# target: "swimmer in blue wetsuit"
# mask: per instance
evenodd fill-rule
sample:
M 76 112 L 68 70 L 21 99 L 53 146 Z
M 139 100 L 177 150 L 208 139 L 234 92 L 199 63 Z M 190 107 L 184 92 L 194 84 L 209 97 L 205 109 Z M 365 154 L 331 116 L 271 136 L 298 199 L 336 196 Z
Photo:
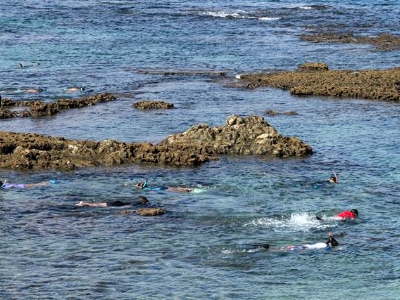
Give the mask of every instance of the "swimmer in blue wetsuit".
M 20 189 L 33 187 L 42 186 L 46 186 L 50 185 L 50 182 L 42 182 L 30 184 L 12 183 L 8 183 L 7 180 L 3 180 L 5 181 L 3 182 L 0 181 L 0 187 L 3 189 L 17 188 Z
M 185 193 L 191 192 L 195 189 L 194 188 L 178 187 L 157 186 L 149 186 L 148 184 L 148 180 L 145 180 L 145 182 L 141 182 L 134 185 L 135 188 L 141 189 L 145 191 L 162 191 L 164 190 L 176 192 L 187 192 Z

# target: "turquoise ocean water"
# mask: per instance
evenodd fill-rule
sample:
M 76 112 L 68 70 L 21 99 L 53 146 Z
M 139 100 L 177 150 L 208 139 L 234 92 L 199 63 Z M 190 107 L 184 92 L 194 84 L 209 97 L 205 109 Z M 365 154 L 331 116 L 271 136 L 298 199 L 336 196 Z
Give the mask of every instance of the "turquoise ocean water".
M 331 69 L 382 69 L 399 66 L 400 51 L 381 52 L 368 45 L 329 44 L 301 42 L 299 35 L 318 32 L 352 32 L 357 35 L 400 34 L 399 1 L 228 1 L 106 1 L 94 0 L 38 1 L 6 1 L 0 8 L 0 95 L 14 100 L 71 98 L 93 93 L 108 92 L 118 95 L 117 101 L 77 110 L 63 112 L 49 118 L 0 120 L 1 131 L 31 132 L 78 139 L 158 142 L 170 134 L 184 131 L 194 124 L 222 125 L 229 115 L 261 115 L 283 135 L 298 137 L 313 147 L 314 155 L 305 158 L 283 159 L 256 157 L 225 157 L 197 168 L 167 168 L 155 166 L 129 166 L 77 170 L 69 173 L 52 171 L 20 172 L 0 170 L 0 178 L 27 183 L 56 179 L 57 183 L 45 188 L 0 191 L 0 299 L 314 299 L 329 298 L 400 299 L 400 233 L 399 229 L 400 197 L 400 104 L 347 98 L 293 97 L 288 92 L 274 89 L 245 90 L 233 88 L 226 84 L 235 80 L 235 75 L 252 72 L 295 69 L 298 64 L 313 61 L 326 62 Z M 73 205 L 80 201 L 96 202 L 137 198 L 144 194 L 153 205 L 168 210 L 164 216 L 149 218 L 121 214 L 121 208 L 80 208 Z M 272 247 L 325 241 L 328 231 L 332 231 L 341 245 L 333 251 L 311 250 L 298 252 L 276 251 L 253 251 L 248 245 L 268 242 Z M 202 188 L 202 193 L 140 192 L 126 185 L 147 178 L 155 185 L 180 185 Z M 165 111 L 136 111 L 131 105 L 140 100 L 161 100 L 175 104 L 176 109 Z M 347 222 L 339 222 L 328 218 L 340 210 L 358 208 L 360 218 Z M 227 77 L 161 75 L 165 70 L 187 72 L 226 72 Z M 334 171 L 340 176 L 338 185 L 321 185 Z M 296 111 L 297 115 L 264 116 L 267 109 L 281 112 Z M 85 91 L 70 94 L 65 89 L 74 86 L 85 86 Z M 44 89 L 38 94 L 23 93 L 23 89 Z M 327 217 L 322 223 L 315 219 L 316 214 Z

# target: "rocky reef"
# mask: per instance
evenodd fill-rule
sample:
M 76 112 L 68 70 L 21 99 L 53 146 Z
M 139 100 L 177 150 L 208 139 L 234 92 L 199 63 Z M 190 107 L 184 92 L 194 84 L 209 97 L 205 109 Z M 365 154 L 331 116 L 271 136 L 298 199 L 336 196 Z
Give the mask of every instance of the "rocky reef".
M 51 103 L 48 103 L 37 100 L 31 101 L 17 101 L 9 99 L 4 99 L 0 100 L 0 119 L 12 118 L 19 117 L 36 117 L 51 116 L 55 115 L 61 111 L 71 109 L 79 108 L 96 105 L 96 104 L 104 102 L 114 101 L 116 98 L 114 95 L 107 93 L 100 94 L 91 96 L 87 96 L 76 99 L 59 99 Z M 26 107 L 26 109 L 18 110 L 14 109 L 18 107 Z
M 174 108 L 174 105 L 172 103 L 168 103 L 163 101 L 159 101 L 143 100 L 145 101 L 140 101 L 133 104 L 133 108 L 140 109 L 170 109 Z
M 380 34 L 376 36 L 356 36 L 352 33 L 318 33 L 310 35 L 302 35 L 301 40 L 309 42 L 318 43 L 339 43 L 362 44 L 366 44 L 373 45 L 377 50 L 386 51 L 391 51 L 400 50 L 400 37 L 395 35 L 387 34 Z
M 0 167 L 13 170 L 40 169 L 71 170 L 84 167 L 107 166 L 140 163 L 144 163 L 175 166 L 188 166 L 193 167 L 198 166 L 210 160 L 216 160 L 221 155 L 259 155 L 280 157 L 303 156 L 312 154 L 312 148 L 297 138 L 282 136 L 260 116 L 243 117 L 234 115 L 227 118 L 225 125 L 212 128 L 204 124 L 195 125 L 182 133 L 171 135 L 156 145 L 148 143 L 131 143 L 119 142 L 109 139 L 100 142 L 92 141 L 70 140 L 60 137 L 54 137 L 30 133 L 0 132 Z
M 234 115 L 227 118 L 225 125 L 212 128 L 205 124 L 194 125 L 188 130 L 180 134 L 171 135 L 159 144 L 168 147 L 174 147 L 187 145 L 191 145 L 199 149 L 201 153 L 207 153 L 215 155 L 266 155 L 279 157 L 302 156 L 312 154 L 312 148 L 297 138 L 293 137 L 286 137 L 279 135 L 277 131 L 265 121 L 263 117 L 257 116 L 242 117 Z
M 284 71 L 244 75 L 240 75 L 238 86 L 249 88 L 256 88 L 266 86 L 289 90 L 292 95 L 305 96 L 325 96 L 345 98 L 358 98 L 389 101 L 400 101 L 400 68 L 393 68 L 385 70 L 330 70 L 326 64 L 320 62 L 316 63 L 311 62 L 301 65 L 299 65 L 295 71 Z

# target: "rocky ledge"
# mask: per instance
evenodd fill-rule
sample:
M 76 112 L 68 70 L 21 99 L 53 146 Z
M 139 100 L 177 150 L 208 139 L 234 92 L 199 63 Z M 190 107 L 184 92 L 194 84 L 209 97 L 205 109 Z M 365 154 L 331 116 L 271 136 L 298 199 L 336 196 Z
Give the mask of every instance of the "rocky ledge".
M 260 116 L 241 117 L 234 115 L 227 118 L 225 125 L 212 128 L 204 124 L 194 125 L 185 132 L 172 135 L 155 145 L 148 143 L 130 143 L 118 142 L 110 139 L 99 142 L 93 141 L 70 140 L 60 137 L 53 137 L 30 133 L 22 133 L 0 132 L 0 168 L 19 170 L 30 169 L 44 169 L 71 170 L 84 167 L 109 166 L 126 164 L 143 163 L 176 166 L 198 166 L 210 160 L 218 159 L 218 155 L 259 155 L 280 157 L 303 156 L 312 154 L 312 148 L 297 138 L 282 136 Z
M 174 105 L 172 103 L 168 103 L 163 101 L 159 101 L 143 100 L 145 101 L 140 101 L 133 104 L 133 108 L 142 109 L 170 109 L 174 108 Z
M 12 118 L 19 117 L 34 117 L 51 116 L 56 114 L 61 111 L 69 109 L 79 108 L 96 105 L 96 104 L 106 102 L 113 101 L 117 98 L 114 95 L 107 93 L 100 94 L 91 96 L 87 96 L 76 99 L 59 99 L 51 103 L 46 103 L 38 100 L 30 101 L 16 101 L 9 99 L 0 99 L 0 119 Z M 16 107 L 27 107 L 27 109 L 15 110 Z
M 311 35 L 301 35 L 301 40 L 316 43 L 338 43 L 361 44 L 369 44 L 374 46 L 377 50 L 386 51 L 395 51 L 400 50 L 400 37 L 395 35 L 387 34 L 380 34 L 376 36 L 356 36 L 352 33 L 318 33 Z
M 238 86 L 249 88 L 254 88 L 266 86 L 290 90 L 291 95 L 308 96 L 326 96 L 346 98 L 359 98 L 390 101 L 400 101 L 400 68 L 395 68 L 384 70 L 362 70 L 358 71 L 352 70 L 330 70 L 326 64 L 322 63 L 307 63 L 299 66 L 295 71 L 289 71 L 240 75 Z

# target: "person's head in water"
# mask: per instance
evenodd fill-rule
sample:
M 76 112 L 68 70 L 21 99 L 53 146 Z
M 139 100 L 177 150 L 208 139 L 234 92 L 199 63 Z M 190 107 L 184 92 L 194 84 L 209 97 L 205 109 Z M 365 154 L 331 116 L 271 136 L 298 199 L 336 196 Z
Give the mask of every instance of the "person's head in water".
M 143 182 L 140 182 L 136 184 L 135 183 L 135 187 L 141 188 L 145 188 L 147 185 L 148 180 L 147 179 Z
M 331 175 L 331 176 L 328 181 L 331 183 L 337 183 L 337 177 L 335 175 Z
M 339 244 L 333 236 L 331 232 L 329 232 L 328 235 L 328 240 L 326 242 L 327 247 L 333 248 L 334 247 L 338 246 Z
M 148 204 L 149 202 L 147 198 L 143 196 L 139 196 L 139 200 L 138 203 L 141 204 Z
M 351 209 L 351 213 L 352 212 L 354 216 L 358 216 L 358 210 L 356 209 Z

